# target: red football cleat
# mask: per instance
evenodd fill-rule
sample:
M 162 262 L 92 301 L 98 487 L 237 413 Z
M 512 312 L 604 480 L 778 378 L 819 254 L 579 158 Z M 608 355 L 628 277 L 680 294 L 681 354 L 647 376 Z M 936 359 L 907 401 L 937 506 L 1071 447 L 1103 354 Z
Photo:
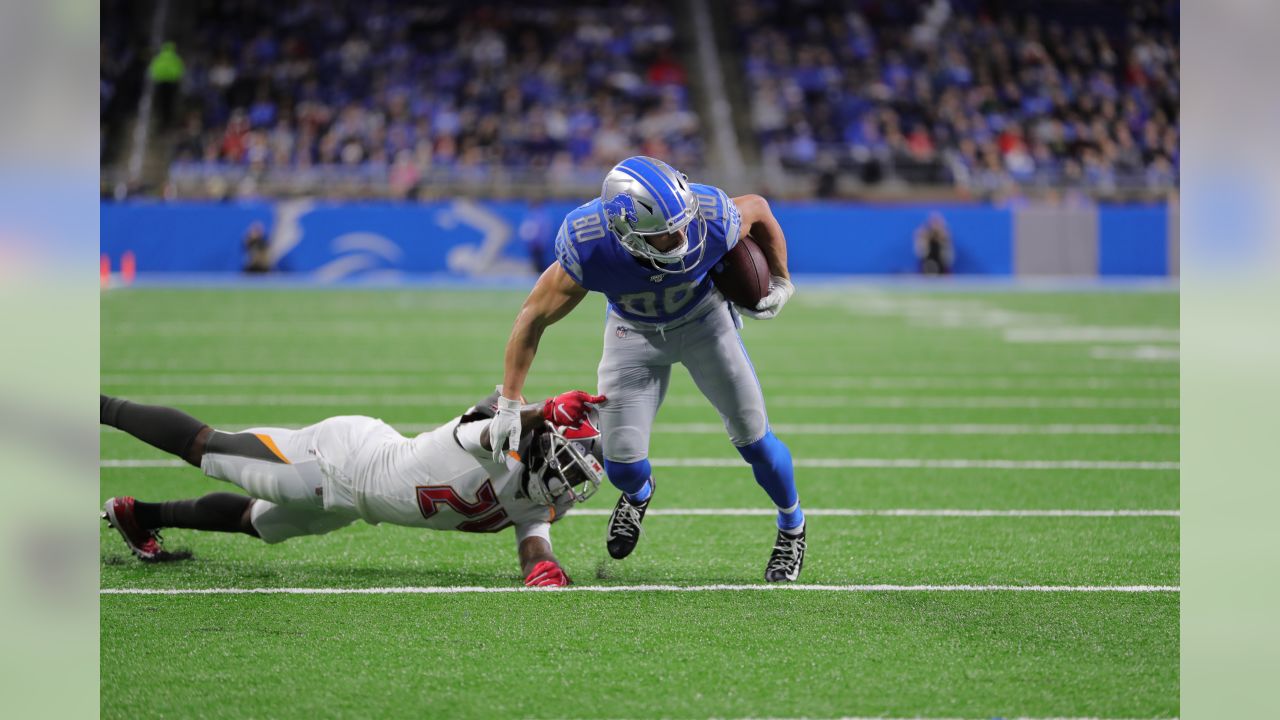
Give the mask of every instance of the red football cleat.
M 141 560 L 149 562 L 163 560 L 167 555 L 160 543 L 160 538 L 156 532 L 142 528 L 138 523 L 134 515 L 134 497 L 113 497 L 106 501 L 102 515 L 109 525 L 117 530 L 134 555 Z

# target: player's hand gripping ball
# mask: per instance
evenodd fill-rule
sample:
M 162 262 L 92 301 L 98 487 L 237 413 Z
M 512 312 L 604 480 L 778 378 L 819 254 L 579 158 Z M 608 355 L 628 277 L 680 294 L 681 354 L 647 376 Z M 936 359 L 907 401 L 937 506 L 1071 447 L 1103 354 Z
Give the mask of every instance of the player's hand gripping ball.
M 529 587 L 563 587 L 568 585 L 572 582 L 560 566 L 555 561 L 541 561 L 535 565 L 525 580 L 525 585 Z
M 770 291 L 753 309 L 743 308 L 742 313 L 756 319 L 766 320 L 777 316 L 781 309 L 794 293 L 794 285 L 786 278 L 775 276 L 770 280 Z
M 601 403 L 607 399 L 604 395 L 594 396 L 580 390 L 573 390 L 561 394 L 547 400 L 543 407 L 543 417 L 555 425 L 562 427 L 578 428 L 587 417 L 589 406 Z

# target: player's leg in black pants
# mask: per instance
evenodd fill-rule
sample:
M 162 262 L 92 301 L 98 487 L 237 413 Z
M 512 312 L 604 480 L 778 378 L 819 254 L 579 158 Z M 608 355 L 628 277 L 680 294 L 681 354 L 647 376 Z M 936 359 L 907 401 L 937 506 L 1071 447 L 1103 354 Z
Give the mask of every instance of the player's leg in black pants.
M 109 396 L 100 395 L 100 422 L 124 431 L 157 448 L 181 458 L 199 468 L 205 452 L 242 445 L 246 442 L 261 442 L 249 435 L 217 432 L 201 421 L 177 409 L 161 406 L 147 405 Z M 150 531 L 162 528 L 178 528 L 226 532 L 237 532 L 258 536 L 249 519 L 253 498 L 235 493 L 211 493 L 200 498 L 150 503 L 133 500 L 132 515 L 142 530 Z

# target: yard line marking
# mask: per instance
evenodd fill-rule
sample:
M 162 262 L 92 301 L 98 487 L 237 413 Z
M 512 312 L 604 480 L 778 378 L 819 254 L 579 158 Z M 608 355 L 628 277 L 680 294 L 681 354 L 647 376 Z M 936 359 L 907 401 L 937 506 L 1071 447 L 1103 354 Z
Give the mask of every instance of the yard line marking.
M 1177 362 L 1180 358 L 1180 349 L 1176 347 L 1149 345 L 1139 345 L 1132 347 L 1096 346 L 1092 348 L 1090 354 L 1094 359 L 1107 360 L 1126 360 L 1144 362 Z
M 645 585 L 593 586 L 571 586 L 556 588 L 532 588 L 521 586 L 488 587 L 484 586 L 331 588 L 321 587 L 235 588 L 100 588 L 100 595 L 237 595 L 260 594 L 311 595 L 471 594 L 478 593 L 576 592 L 612 593 L 617 592 L 637 592 L 800 591 L 872 593 L 877 592 L 1022 592 L 1045 593 L 1180 593 L 1180 585 L 1164 585 L 1065 586 L 1061 585 L 929 585 L 865 584 L 857 585 L 777 584 L 720 584 L 687 586 L 650 584 Z
M 945 397 L 889 396 L 775 395 L 767 398 L 767 404 L 776 407 L 822 408 L 827 407 L 987 409 L 993 408 L 1138 409 L 1177 409 L 1180 401 L 1175 398 L 1111 397 L 962 396 Z M 303 406 L 352 405 L 379 407 L 392 406 L 447 406 L 468 407 L 480 399 L 473 395 L 421 394 L 397 394 L 380 395 L 368 394 L 180 394 L 142 395 L 132 398 L 139 402 L 167 405 L 190 405 L 223 406 L 228 405 Z M 666 405 L 684 407 L 701 407 L 707 404 L 706 398 L 691 394 L 666 399 Z
M 1056 360 L 1049 362 L 1021 361 L 966 365 L 948 361 L 934 362 L 894 362 L 893 370 L 905 374 L 954 378 L 967 377 L 1003 379 L 1013 375 L 1023 379 L 1072 378 L 1114 378 L 1118 380 L 1151 379 L 1153 372 L 1135 372 L 1126 367 L 1103 362 L 1091 363 L 1086 368 L 1079 358 L 1067 362 Z M 420 376 L 432 373 L 459 374 L 464 367 L 486 380 L 502 375 L 502 366 L 491 366 L 491 359 L 455 358 L 446 365 L 426 362 L 378 363 L 369 357 L 347 362 L 308 362 L 306 358 L 290 362 L 290 367 L 301 373 L 353 372 Z M 116 362 L 100 368 L 101 373 L 143 372 L 150 373 L 228 373 L 227 367 L 220 365 L 198 365 L 189 360 Z M 883 372 L 883 365 L 852 365 L 847 358 L 841 358 L 839 364 L 812 368 L 804 373 L 771 372 L 769 377 L 790 378 L 821 377 L 825 375 L 852 376 L 862 367 L 871 372 Z M 240 356 L 234 372 L 275 373 L 281 371 L 278 359 L 264 353 L 258 358 Z M 555 363 L 539 364 L 540 374 L 569 374 L 594 376 L 594 362 L 588 367 Z M 1161 372 L 1164 378 L 1176 382 L 1179 374 Z M 597 340 L 592 352 L 599 348 Z
M 1023 715 L 1013 717 L 1001 717 L 1001 720 L 1178 720 L 1178 717 L 1140 717 L 1125 717 L 1121 719 L 1117 717 L 1099 717 L 1095 716 L 1083 717 L 1030 717 Z M 839 717 L 827 717 L 827 719 L 819 719 L 819 717 L 809 717 L 809 720 L 973 720 L 966 717 L 924 717 L 917 715 L 913 717 L 886 717 L 882 716 L 870 717 L 857 717 L 847 715 Z M 732 720 L 788 720 L 781 717 L 736 717 Z
M 823 469 L 879 468 L 930 469 L 1029 469 L 1128 470 L 1179 470 L 1179 463 L 1162 461 L 1097 461 L 1075 460 L 1021 460 L 925 459 L 912 458 L 898 459 L 855 458 L 801 458 L 793 461 L 796 467 Z M 681 458 L 650 460 L 654 467 L 741 467 L 745 462 L 735 458 Z
M 1180 342 L 1180 333 L 1177 328 L 1155 327 L 1066 326 L 1062 327 L 1021 327 L 1004 329 L 1004 341 L 1011 343 L 1101 343 L 1110 342 L 1123 343 Z
M 803 458 L 794 460 L 795 467 L 818 469 L 890 468 L 895 469 L 1005 469 L 1046 470 L 1072 469 L 1077 470 L 1179 470 L 1179 462 L 1158 461 L 1029 460 L 930 459 L 826 458 Z M 680 458 L 650 460 L 653 467 L 745 467 L 745 462 L 736 458 Z M 177 459 L 104 459 L 99 462 L 101 468 L 165 468 L 190 466 L 185 461 Z
M 1008 717 L 1001 716 L 1001 720 L 1178 720 L 1178 717 L 1122 717 L 1099 717 L 1095 716 L 1083 717 L 1030 717 L 1023 715 Z M 839 717 L 814 717 L 804 716 L 809 720 L 973 720 L 968 717 L 924 717 L 917 715 L 913 717 L 886 717 L 882 716 L 866 717 L 857 717 L 846 715 Z M 736 717 L 731 720 L 789 720 L 784 717 Z
M 355 372 L 334 370 L 299 373 L 275 373 L 224 371 L 215 372 L 149 373 L 118 372 L 100 375 L 100 382 L 105 385 L 171 386 L 175 385 L 254 386 L 266 385 L 279 387 L 340 384 L 345 387 L 400 387 L 437 384 L 466 385 L 493 378 L 494 372 L 471 372 L 452 370 L 442 373 L 425 370 L 421 373 L 399 375 L 374 372 Z M 1166 389 L 1177 390 L 1179 386 L 1178 378 L 1057 377 L 1027 378 L 956 376 L 912 376 L 818 375 L 794 376 L 769 373 L 770 386 L 838 388 L 903 389 Z M 538 380 L 544 383 L 573 383 L 594 380 L 595 370 L 573 373 L 539 373 Z
M 950 424 L 872 423 L 860 424 L 771 423 L 772 429 L 784 433 L 819 435 L 1119 435 L 1175 435 L 1180 433 L 1179 425 L 1159 424 L 986 424 L 966 423 Z M 665 423 L 652 428 L 652 434 L 705 434 L 720 435 L 725 433 L 724 425 L 717 423 Z M 401 432 L 410 433 L 428 432 L 441 426 L 433 423 L 397 423 L 393 426 Z M 227 430 L 261 427 L 263 423 L 235 422 L 219 426 Z M 272 423 L 271 426 L 292 429 L 304 427 L 297 423 Z M 99 426 L 102 432 L 124 432 L 109 426 Z
M 856 517 L 922 517 L 1001 518 L 1042 518 L 1059 517 L 1068 518 L 1157 517 L 1180 517 L 1180 510 L 1148 509 L 1116 510 L 1112 509 L 1092 510 L 1083 509 L 1007 510 L 983 509 L 919 509 L 911 508 L 889 509 L 811 508 L 804 508 L 805 516 Z M 668 509 L 655 508 L 648 510 L 647 515 L 666 516 L 721 516 L 732 517 L 763 516 L 774 517 L 777 513 L 776 509 L 762 508 L 678 508 Z M 579 508 L 567 513 L 565 517 L 609 516 L 613 511 L 603 508 Z
M 767 404 L 774 406 L 797 407 L 858 407 L 881 408 L 961 408 L 968 409 L 991 408 L 1065 408 L 1084 409 L 1121 408 L 1125 409 L 1146 408 L 1179 408 L 1179 400 L 1175 398 L 1105 397 L 1044 397 L 1022 396 L 956 396 L 952 397 L 880 396 L 848 396 L 830 395 L 816 396 L 779 395 L 766 398 Z M 697 400 L 705 402 L 702 398 L 681 398 L 676 398 L 677 404 L 685 404 L 686 400 Z
M 191 466 L 183 460 L 173 459 L 156 459 L 152 460 L 140 459 L 104 459 L 99 462 L 100 468 L 163 468 Z
M 1180 434 L 1179 426 L 1167 424 L 988 424 L 968 423 L 946 424 L 874 423 L 830 424 L 800 423 L 769 423 L 772 429 L 785 433 L 828 435 L 1087 435 Z M 722 434 L 726 431 L 721 423 L 668 423 L 654 426 L 653 434 Z

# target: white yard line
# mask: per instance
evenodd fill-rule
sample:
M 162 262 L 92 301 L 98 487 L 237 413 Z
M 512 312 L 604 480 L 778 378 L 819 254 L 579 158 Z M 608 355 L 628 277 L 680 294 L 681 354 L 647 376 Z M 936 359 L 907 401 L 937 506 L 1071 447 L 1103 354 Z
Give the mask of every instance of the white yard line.
M 800 423 L 770 423 L 776 432 L 815 435 L 980 435 L 984 436 L 1031 435 L 1174 435 L 1181 433 L 1178 425 L 1162 424 L 985 424 L 969 423 L 947 424 L 873 423 L 829 424 Z M 661 423 L 652 428 L 652 434 L 699 434 L 722 435 L 726 432 L 721 423 Z M 396 423 L 393 427 L 404 433 L 421 433 L 436 429 L 440 424 L 420 423 Z M 219 425 L 222 429 L 233 430 L 262 426 L 264 423 L 234 422 Z M 304 425 L 296 423 L 269 423 L 270 426 L 296 430 Z M 100 426 L 101 431 L 112 433 L 123 432 L 110 426 Z
M 830 424 L 803 423 L 770 423 L 773 430 L 783 433 L 826 435 L 1091 435 L 1145 435 L 1180 434 L 1179 426 L 1166 424 L 984 424 L 968 423 L 946 424 L 872 423 Z M 654 426 L 652 432 L 656 434 L 725 434 L 723 425 L 716 423 L 661 423 Z
M 655 585 L 606 586 L 574 585 L 561 588 L 529 588 L 521 586 L 484 587 L 478 586 L 427 587 L 313 588 L 295 587 L 261 588 L 100 588 L 100 595 L 236 595 L 259 594 L 310 595 L 361 595 L 518 593 L 533 592 L 584 592 L 605 593 L 628 592 L 742 592 L 757 591 L 802 592 L 806 591 L 868 593 L 883 592 L 1017 592 L 1040 593 L 1180 593 L 1180 585 L 1114 585 L 1092 586 L 1040 585 L 906 585 L 884 584 L 844 585 L 773 584 Z
M 1090 343 L 1109 342 L 1124 343 L 1179 342 L 1181 332 L 1176 328 L 1148 326 L 1129 327 L 1090 326 L 1065 326 L 1061 327 L 1018 327 L 1004 329 L 1004 338 L 1006 342 L 1015 343 Z
M 806 716 L 806 720 L 973 720 L 966 717 L 924 717 L 920 716 L 908 717 L 886 717 L 882 716 L 870 717 L 857 717 L 846 715 L 839 717 L 810 717 Z M 1125 717 L 1125 719 L 1112 719 L 1112 717 L 1029 717 L 1021 715 L 1007 717 L 1001 716 L 1001 720 L 1178 720 L 1178 717 L 1146 717 L 1146 719 L 1138 719 L 1138 717 Z M 781 717 L 736 717 L 731 720 L 788 720 Z
M 1067 469 L 1090 470 L 1179 470 L 1179 463 L 1162 461 L 1111 461 L 1063 460 L 935 459 L 904 458 L 896 459 L 856 458 L 801 458 L 793 461 L 796 467 L 820 469 L 876 468 L 983 469 L 1027 469 L 1042 470 Z M 655 459 L 650 462 L 654 467 L 738 467 L 744 465 L 743 461 L 733 458 L 681 458 L 677 459 Z
M 803 458 L 793 461 L 796 467 L 815 469 L 887 468 L 900 469 L 993 469 L 1058 470 L 1062 469 L 1085 470 L 1179 470 L 1179 463 L 1166 461 L 1106 461 L 1070 460 L 923 459 L 915 458 L 888 459 L 866 458 Z M 655 467 L 746 467 L 742 460 L 734 458 L 680 458 L 676 459 L 655 459 L 650 462 Z M 102 459 L 99 464 L 101 468 L 155 468 L 188 467 L 186 462 L 176 459 Z
M 407 387 L 444 384 L 477 385 L 493 379 L 495 372 L 470 372 L 454 370 L 441 373 L 425 370 L 419 374 L 389 374 L 376 372 L 335 371 L 330 372 L 268 373 L 230 371 L 173 373 L 167 372 L 128 372 L 104 374 L 99 378 L 103 385 L 174 386 L 190 385 L 219 386 L 277 386 L 290 387 L 315 385 L 353 387 Z M 918 375 L 913 376 L 819 375 L 794 376 L 769 373 L 765 377 L 770 387 L 861 388 L 872 389 L 1154 389 L 1179 389 L 1178 378 L 1116 377 L 1063 377 L 1057 376 L 1009 378 L 1005 377 Z M 538 373 L 536 379 L 542 384 L 594 382 L 595 371 L 577 373 Z
M 1089 363 L 1087 359 L 1055 360 L 1044 362 L 1021 360 L 998 363 L 959 363 L 949 359 L 935 361 L 902 361 L 893 363 L 894 372 L 910 375 L 946 378 L 995 378 L 1042 379 L 1061 378 L 1080 379 L 1105 378 L 1123 381 L 1152 378 L 1149 372 L 1140 373 L 1108 363 Z M 331 362 L 318 356 L 289 362 L 300 373 L 321 373 L 392 374 L 419 377 L 435 374 L 467 375 L 480 378 L 490 385 L 500 381 L 502 367 L 492 365 L 492 359 L 456 358 L 446 363 L 413 362 L 399 363 L 380 363 L 376 357 L 370 356 L 347 362 Z M 104 374 L 129 373 L 155 374 L 194 373 L 226 374 L 230 372 L 271 374 L 280 372 L 278 360 L 265 354 L 259 358 L 246 358 L 231 371 L 224 365 L 200 365 L 190 360 L 151 360 L 131 362 L 114 362 L 99 369 Z M 865 372 L 883 372 L 884 365 L 857 365 L 857 358 L 840 357 L 839 362 L 810 367 L 808 373 L 768 372 L 768 377 L 803 378 L 832 376 L 863 377 Z M 585 370 L 582 366 L 539 362 L 537 373 L 539 377 L 554 375 L 593 376 L 595 358 Z M 1167 373 L 1164 379 L 1177 380 L 1177 373 Z
M 1160 509 L 1102 510 L 1050 509 L 1041 510 L 949 509 L 918 509 L 912 508 L 890 509 L 823 508 L 804 508 L 805 516 L 822 517 L 948 517 L 971 518 L 1088 518 L 1143 517 L 1180 517 L 1180 511 Z M 648 516 L 718 516 L 722 517 L 775 516 L 778 511 L 767 508 L 675 508 L 669 509 L 655 508 L 647 511 Z M 576 508 L 565 517 L 609 516 L 613 511 L 605 508 Z
M 1122 360 L 1142 362 L 1176 362 L 1180 360 L 1180 349 L 1176 346 L 1138 345 L 1133 347 L 1125 346 L 1118 347 L 1112 346 L 1096 346 L 1091 349 L 1090 356 L 1095 359 L 1104 360 Z
M 1175 398 L 1126 397 L 936 396 L 787 395 L 771 395 L 766 398 L 768 405 L 776 407 L 823 408 L 832 407 L 966 409 L 1016 408 L 1028 409 L 1049 408 L 1080 409 L 1178 409 L 1179 401 Z M 168 405 L 233 406 L 355 406 L 371 408 L 393 406 L 439 406 L 468 407 L 478 399 L 475 395 L 415 394 L 175 394 L 141 395 L 131 398 L 139 402 Z M 706 399 L 698 395 L 683 395 L 666 399 L 665 405 L 684 407 L 702 407 L 707 405 Z

